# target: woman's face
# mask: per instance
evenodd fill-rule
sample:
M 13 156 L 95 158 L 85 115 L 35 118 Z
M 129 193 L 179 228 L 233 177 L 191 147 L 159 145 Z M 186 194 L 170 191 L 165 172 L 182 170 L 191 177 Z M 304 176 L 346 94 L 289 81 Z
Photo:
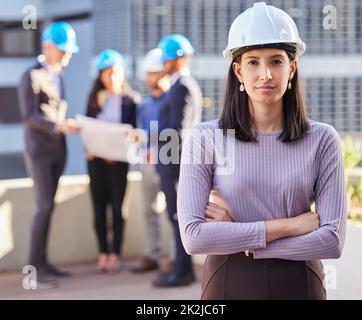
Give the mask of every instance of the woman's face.
M 287 54 L 284 50 L 267 48 L 244 52 L 239 63 L 235 62 L 233 64 L 233 69 L 240 82 L 243 82 L 245 90 L 252 102 L 262 104 L 272 104 L 282 99 L 287 87 L 289 80 L 291 80 L 295 73 L 297 65 L 297 60 L 290 61 Z
M 121 94 L 124 81 L 124 79 L 125 75 L 123 67 L 119 65 L 114 65 L 114 66 L 104 69 L 101 72 L 100 79 L 106 89 L 114 94 Z

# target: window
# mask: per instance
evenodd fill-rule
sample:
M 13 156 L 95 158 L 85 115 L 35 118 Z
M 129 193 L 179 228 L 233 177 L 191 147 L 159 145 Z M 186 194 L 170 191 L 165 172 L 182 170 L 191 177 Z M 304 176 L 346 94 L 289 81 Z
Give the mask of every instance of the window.
M 20 112 L 17 97 L 17 88 L 11 87 L 7 88 L 3 87 L 1 88 L 0 89 L 0 123 L 4 123 L 8 124 L 13 123 L 17 123 L 21 122 Z
M 0 22 L 0 56 L 11 57 L 17 57 L 36 56 L 40 51 L 40 42 L 39 25 L 37 29 L 24 29 L 21 22 Z

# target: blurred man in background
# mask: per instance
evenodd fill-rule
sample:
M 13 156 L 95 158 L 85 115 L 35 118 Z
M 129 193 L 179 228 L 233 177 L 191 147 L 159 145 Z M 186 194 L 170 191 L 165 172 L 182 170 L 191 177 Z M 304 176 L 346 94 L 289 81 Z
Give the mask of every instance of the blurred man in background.
M 171 87 L 166 96 L 159 111 L 159 130 L 171 129 L 176 130 L 180 138 L 182 129 L 191 128 L 201 121 L 202 105 L 202 96 L 200 88 L 197 82 L 191 75 L 189 67 L 190 59 L 194 53 L 194 49 L 189 40 L 182 35 L 174 34 L 166 37 L 161 40 L 158 47 L 162 49 L 163 54 L 161 60 L 163 62 L 164 72 L 170 76 L 171 82 Z M 167 210 L 174 233 L 176 248 L 176 266 L 171 272 L 165 275 L 161 275 L 153 284 L 157 287 L 170 287 L 186 285 L 190 284 L 196 280 L 193 271 L 191 257 L 186 252 L 182 244 L 179 229 L 177 215 L 177 184 L 179 176 L 180 166 L 181 142 L 179 138 L 174 144 L 171 140 L 171 145 L 174 150 L 170 150 L 172 158 L 172 154 L 176 155 L 176 159 L 171 159 L 171 164 L 168 160 L 164 149 L 169 145 L 169 141 L 159 141 L 159 160 L 157 166 L 157 170 L 160 176 L 161 188 L 165 194 L 167 205 Z
M 147 135 L 147 142 L 143 151 L 143 161 L 140 167 L 142 174 L 143 204 L 146 226 L 146 233 L 145 254 L 138 266 L 131 271 L 138 273 L 156 270 L 159 268 L 161 249 L 161 218 L 156 206 L 157 202 L 157 196 L 160 189 L 160 178 L 156 171 L 155 162 L 157 158 L 157 147 L 151 139 L 151 130 L 155 130 L 151 125 L 151 121 L 158 121 L 160 107 L 166 96 L 165 92 L 170 88 L 169 77 L 164 75 L 162 61 L 161 63 L 162 51 L 160 48 L 154 48 L 147 53 L 142 63 L 141 70 L 145 77 L 145 84 L 150 93 L 139 106 L 139 122 L 141 127 Z M 174 257 L 174 242 L 171 245 L 171 261 Z
M 54 206 L 54 201 L 59 179 L 64 169 L 66 160 L 66 147 L 65 134 L 71 134 L 79 132 L 73 119 L 66 119 L 67 104 L 64 98 L 64 87 L 62 73 L 63 68 L 67 66 L 73 54 L 79 50 L 76 41 L 76 35 L 74 29 L 68 24 L 64 22 L 56 22 L 47 27 L 42 35 L 42 55 L 38 57 L 37 63 L 23 74 L 18 90 L 19 101 L 22 117 L 25 127 L 25 157 L 28 174 L 33 180 L 34 191 L 36 203 L 36 210 L 33 222 L 31 234 L 30 256 L 29 263 L 37 268 L 37 284 L 39 288 L 49 288 L 57 286 L 55 277 L 65 277 L 71 274 L 61 271 L 49 263 L 47 256 L 47 246 L 49 230 Z

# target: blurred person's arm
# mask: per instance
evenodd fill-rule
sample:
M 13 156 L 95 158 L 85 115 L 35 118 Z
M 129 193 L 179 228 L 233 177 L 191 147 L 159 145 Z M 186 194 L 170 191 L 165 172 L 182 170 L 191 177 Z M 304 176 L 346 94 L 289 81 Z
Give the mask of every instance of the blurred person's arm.
M 175 91 L 172 101 L 172 104 L 170 112 L 170 117 L 169 128 L 173 129 L 178 130 L 182 129 L 182 125 L 184 118 L 184 114 L 191 100 L 190 93 L 187 87 L 183 86 L 180 86 L 177 91 Z
M 45 118 L 44 114 L 39 110 L 40 102 L 40 93 L 35 93 L 32 87 L 31 83 L 31 79 L 30 72 L 27 72 L 22 76 L 18 90 L 18 95 L 20 107 L 21 115 L 24 122 L 30 127 L 40 131 L 46 134 L 54 134 L 58 132 L 57 130 L 56 123 L 49 120 Z
M 30 72 L 27 72 L 22 76 L 18 90 L 18 95 L 19 99 L 20 109 L 23 121 L 30 127 L 34 129 L 38 130 L 46 134 L 56 134 L 58 133 L 71 134 L 79 132 L 79 129 L 74 119 L 67 119 L 62 121 L 58 123 L 51 121 L 40 111 L 40 93 L 35 92 L 32 85 L 32 81 Z

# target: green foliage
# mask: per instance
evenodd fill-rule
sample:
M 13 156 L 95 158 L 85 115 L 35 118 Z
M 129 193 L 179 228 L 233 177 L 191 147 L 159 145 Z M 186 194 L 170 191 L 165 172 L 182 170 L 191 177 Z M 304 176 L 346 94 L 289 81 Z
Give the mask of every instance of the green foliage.
M 360 203 L 361 203 L 362 197 L 362 180 L 361 178 L 359 183 L 354 189 L 353 195 L 357 197 Z
M 352 137 L 348 135 L 343 138 L 341 142 L 342 144 L 342 150 L 345 168 L 353 168 L 357 167 L 357 166 L 362 159 L 362 155 L 359 150 L 360 150 L 360 146 L 361 147 L 359 143 L 354 142 Z
M 362 214 L 361 216 L 362 206 L 362 179 L 360 175 L 356 183 L 356 179 L 352 179 L 353 175 L 348 169 L 358 168 L 359 163 L 362 161 L 361 145 L 355 142 L 351 136 L 346 136 L 341 140 L 342 150 L 343 156 L 344 166 L 346 170 L 346 183 L 348 198 L 349 217 L 354 220 L 362 220 Z

